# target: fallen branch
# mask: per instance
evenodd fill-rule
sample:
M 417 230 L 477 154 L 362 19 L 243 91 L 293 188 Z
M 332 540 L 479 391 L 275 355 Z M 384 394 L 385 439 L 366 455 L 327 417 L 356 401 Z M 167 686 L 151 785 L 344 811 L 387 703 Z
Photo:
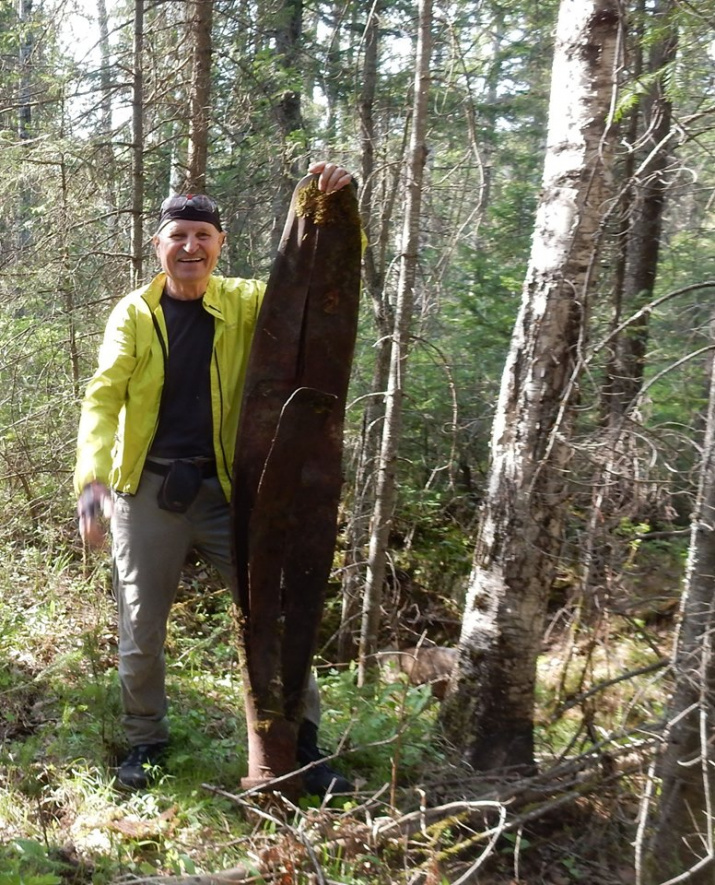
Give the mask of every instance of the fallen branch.
M 601 681 L 586 691 L 566 700 L 557 710 L 552 716 L 551 721 L 554 722 L 570 709 L 580 704 L 585 700 L 612 686 L 624 681 L 653 672 L 664 668 L 670 664 L 670 659 L 663 658 L 653 663 L 621 674 L 613 678 Z
M 232 883 L 260 883 L 265 882 L 265 877 L 260 876 L 244 867 L 238 866 L 221 872 L 195 875 L 171 877 L 155 876 L 144 878 L 124 877 L 114 880 L 113 885 L 232 885 Z
M 240 806 L 249 817 L 271 824 L 272 834 L 265 834 L 266 848 L 254 851 L 260 876 L 241 868 L 210 876 L 133 880 L 130 885 L 220 885 L 279 880 L 285 872 L 281 859 L 291 857 L 296 870 L 309 874 L 317 885 L 334 885 L 323 866 L 333 857 L 348 862 L 396 848 L 405 853 L 404 866 L 408 883 L 422 881 L 436 867 L 454 883 L 471 881 L 476 871 L 492 856 L 505 833 L 518 833 L 533 822 L 614 787 L 624 777 L 641 776 L 662 743 L 659 724 L 615 733 L 589 745 L 581 754 L 553 760 L 551 766 L 527 777 L 511 771 L 480 773 L 455 769 L 455 778 L 450 782 L 442 769 L 439 779 L 419 788 L 420 807 L 404 813 L 381 799 L 389 783 L 376 793 L 362 794 L 362 802 L 355 793 L 349 808 L 334 809 L 327 805 L 302 810 L 276 790 L 258 795 L 246 790 L 237 794 L 205 783 L 203 788 Z M 279 778 L 270 785 L 278 788 Z

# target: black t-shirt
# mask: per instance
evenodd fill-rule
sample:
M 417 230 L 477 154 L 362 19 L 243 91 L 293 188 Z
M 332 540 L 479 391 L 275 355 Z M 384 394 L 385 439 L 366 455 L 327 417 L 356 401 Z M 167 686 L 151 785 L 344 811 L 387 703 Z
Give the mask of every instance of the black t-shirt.
M 168 355 L 165 365 L 165 377 L 160 408 L 158 429 L 148 455 L 163 458 L 214 457 L 210 375 L 210 367 L 213 349 L 214 319 L 203 307 L 203 298 L 191 301 L 183 301 L 168 296 L 165 291 L 160 299 L 168 334 Z

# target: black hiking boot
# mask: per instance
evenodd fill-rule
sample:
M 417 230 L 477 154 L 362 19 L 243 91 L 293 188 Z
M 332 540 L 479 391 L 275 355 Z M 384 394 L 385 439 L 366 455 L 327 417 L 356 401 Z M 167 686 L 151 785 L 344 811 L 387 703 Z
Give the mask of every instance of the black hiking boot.
M 117 770 L 116 781 L 118 786 L 131 790 L 139 790 L 146 789 L 154 776 L 153 768 L 161 763 L 167 747 L 167 743 L 142 744 L 132 747 L 130 751 Z
M 327 762 L 322 761 L 325 755 L 317 746 L 317 726 L 311 721 L 304 719 L 299 726 L 297 748 L 297 760 L 300 767 L 313 763 L 317 763 L 302 773 L 303 784 L 307 793 L 323 798 L 328 793 L 332 795 L 350 793 L 355 792 L 355 785 L 330 767 Z

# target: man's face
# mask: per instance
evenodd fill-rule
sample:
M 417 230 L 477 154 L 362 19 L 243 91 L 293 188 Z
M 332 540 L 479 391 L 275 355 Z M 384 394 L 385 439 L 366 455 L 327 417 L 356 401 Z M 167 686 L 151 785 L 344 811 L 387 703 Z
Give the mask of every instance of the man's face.
M 171 280 L 177 284 L 202 284 L 207 282 L 218 261 L 225 234 L 208 222 L 177 219 L 168 223 L 154 236 L 153 241 L 157 257 L 163 270 Z

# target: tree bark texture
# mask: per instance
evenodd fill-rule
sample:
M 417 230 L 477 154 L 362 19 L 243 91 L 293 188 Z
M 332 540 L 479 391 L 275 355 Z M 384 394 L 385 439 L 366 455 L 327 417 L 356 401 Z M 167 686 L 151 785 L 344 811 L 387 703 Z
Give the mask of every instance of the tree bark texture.
M 100 162 L 103 167 L 103 173 L 106 203 L 108 211 L 117 212 L 116 184 L 117 180 L 115 165 L 114 147 L 112 141 L 112 130 L 113 126 L 112 103 L 111 50 L 109 35 L 109 26 L 106 0 L 97 0 L 97 17 L 99 32 L 99 47 L 101 55 L 100 81 L 101 87 L 100 116 L 100 134 L 101 142 L 99 152 Z M 112 221 L 112 226 L 116 228 L 116 216 Z
M 300 59 L 299 55 L 303 33 L 303 0 L 283 0 L 277 18 L 275 45 L 279 79 L 276 85 L 277 97 L 274 111 L 279 133 L 282 164 L 274 203 L 273 244 L 276 249 L 280 241 L 283 220 L 287 213 L 295 179 L 299 173 L 297 152 L 296 142 L 303 143 L 295 137 L 303 129 L 301 88 L 297 88 L 300 81 Z
M 33 0 L 20 0 L 18 7 L 21 24 L 21 38 L 19 52 L 19 75 L 18 117 L 17 124 L 18 137 L 20 141 L 30 139 L 32 131 L 32 75 L 33 65 L 32 58 L 34 42 L 34 36 L 32 24 L 33 8 Z M 28 248 L 33 240 L 30 227 L 23 223 L 18 225 L 19 233 L 18 237 L 20 248 Z M 23 219 L 29 215 L 33 202 L 33 196 L 28 188 L 22 188 L 21 211 Z
M 674 655 L 676 686 L 670 707 L 665 753 L 661 770 L 662 783 L 657 821 L 649 858 L 647 881 L 653 885 L 693 869 L 689 882 L 695 885 L 710 885 L 715 879 L 713 835 L 713 803 L 715 799 L 712 740 L 715 723 L 715 663 L 712 634 L 715 620 L 715 372 L 711 369 L 708 412 L 698 497 L 692 519 L 690 544 L 682 606 L 682 623 Z M 710 328 L 715 336 L 715 321 Z
M 33 0 L 20 0 L 19 7 L 20 19 L 23 24 L 21 41 L 19 53 L 20 69 L 20 92 L 18 106 L 18 135 L 21 140 L 29 138 L 32 125 L 32 103 L 31 90 L 32 54 L 34 42 L 32 27 Z
M 585 321 L 585 301 L 593 273 L 600 221 L 609 191 L 610 136 L 609 113 L 612 98 L 619 17 L 617 0 L 562 0 L 557 29 L 542 196 L 537 214 L 529 268 L 505 369 L 492 432 L 492 458 L 460 640 L 460 660 L 453 693 L 443 708 L 443 721 L 448 734 L 470 764 L 481 770 L 534 765 L 533 714 L 537 659 L 540 649 L 547 598 L 559 550 L 567 492 L 569 401 L 572 376 Z
M 204 192 L 206 188 L 206 175 L 210 110 L 212 46 L 211 35 L 213 12 L 213 0 L 192 0 L 190 7 L 191 16 L 190 27 L 193 57 L 191 86 L 189 101 L 189 132 L 186 192 Z
M 144 192 L 144 167 L 143 66 L 144 14 L 144 0 L 135 0 L 132 96 L 132 195 L 131 215 L 132 219 L 131 235 L 132 285 L 138 287 L 143 275 L 143 214 Z
M 667 72 L 677 56 L 678 35 L 675 23 L 676 3 L 672 0 L 660 0 L 650 14 L 657 37 L 651 46 L 647 69 L 648 79 L 652 84 L 642 103 L 642 132 L 638 140 L 640 147 L 635 156 L 637 167 L 633 174 L 627 206 L 628 217 L 623 276 L 622 310 L 629 314 L 635 314 L 652 299 L 658 266 L 665 200 L 668 187 L 668 167 L 671 161 L 672 102 L 667 94 Z M 648 341 L 648 312 L 644 312 L 635 323 L 631 324 L 618 335 L 606 387 L 609 412 L 612 420 L 622 417 L 635 405 L 642 385 Z
M 378 466 L 376 490 L 368 555 L 368 569 L 363 604 L 359 665 L 359 683 L 364 683 L 374 664 L 374 655 L 377 650 L 382 596 L 390 528 L 392 524 L 396 494 L 396 472 L 413 307 L 418 254 L 423 173 L 426 157 L 427 107 L 430 79 L 432 0 L 420 0 L 415 69 L 412 127 L 407 175 L 407 193 L 402 238 L 402 251 L 391 346 L 390 372 L 386 396 L 382 438 Z
M 652 84 L 648 92 L 633 109 L 621 137 L 630 148 L 622 159 L 622 186 L 619 207 L 618 251 L 613 276 L 613 302 L 612 329 L 618 330 L 629 316 L 636 315 L 652 300 L 657 272 L 671 152 L 670 146 L 672 105 L 665 88 L 667 70 L 676 59 L 677 45 L 673 0 L 663 0 L 647 10 L 645 0 L 639 0 L 635 16 L 638 26 L 630 37 L 635 44 L 631 56 L 632 79 Z M 603 434 L 595 458 L 598 466 L 593 479 L 593 503 L 582 547 L 583 587 L 587 603 L 592 610 L 606 603 L 603 596 L 610 591 L 610 575 L 619 568 L 611 559 L 614 550 L 611 533 L 625 516 L 637 522 L 643 512 L 644 487 L 641 461 L 631 421 L 638 421 L 636 409 L 643 382 L 649 338 L 649 313 L 645 311 L 615 334 L 602 388 Z M 645 70 L 643 60 L 647 21 L 655 35 L 650 41 L 650 52 Z
M 380 42 L 379 35 L 380 16 L 384 5 L 382 0 L 375 0 L 364 33 L 363 79 L 359 102 L 361 142 L 361 177 L 362 181 L 361 206 L 363 229 L 368 241 L 364 256 L 365 270 L 364 288 L 373 301 L 377 338 L 370 395 L 365 403 L 359 448 L 355 455 L 354 495 L 349 519 L 345 532 L 345 553 L 341 586 L 342 607 L 338 644 L 338 659 L 342 662 L 352 661 L 358 652 L 365 553 L 369 539 L 369 520 L 374 501 L 375 469 L 381 434 L 385 392 L 389 370 L 389 314 L 384 309 L 384 267 L 376 260 L 373 228 L 376 132 L 374 114 Z

